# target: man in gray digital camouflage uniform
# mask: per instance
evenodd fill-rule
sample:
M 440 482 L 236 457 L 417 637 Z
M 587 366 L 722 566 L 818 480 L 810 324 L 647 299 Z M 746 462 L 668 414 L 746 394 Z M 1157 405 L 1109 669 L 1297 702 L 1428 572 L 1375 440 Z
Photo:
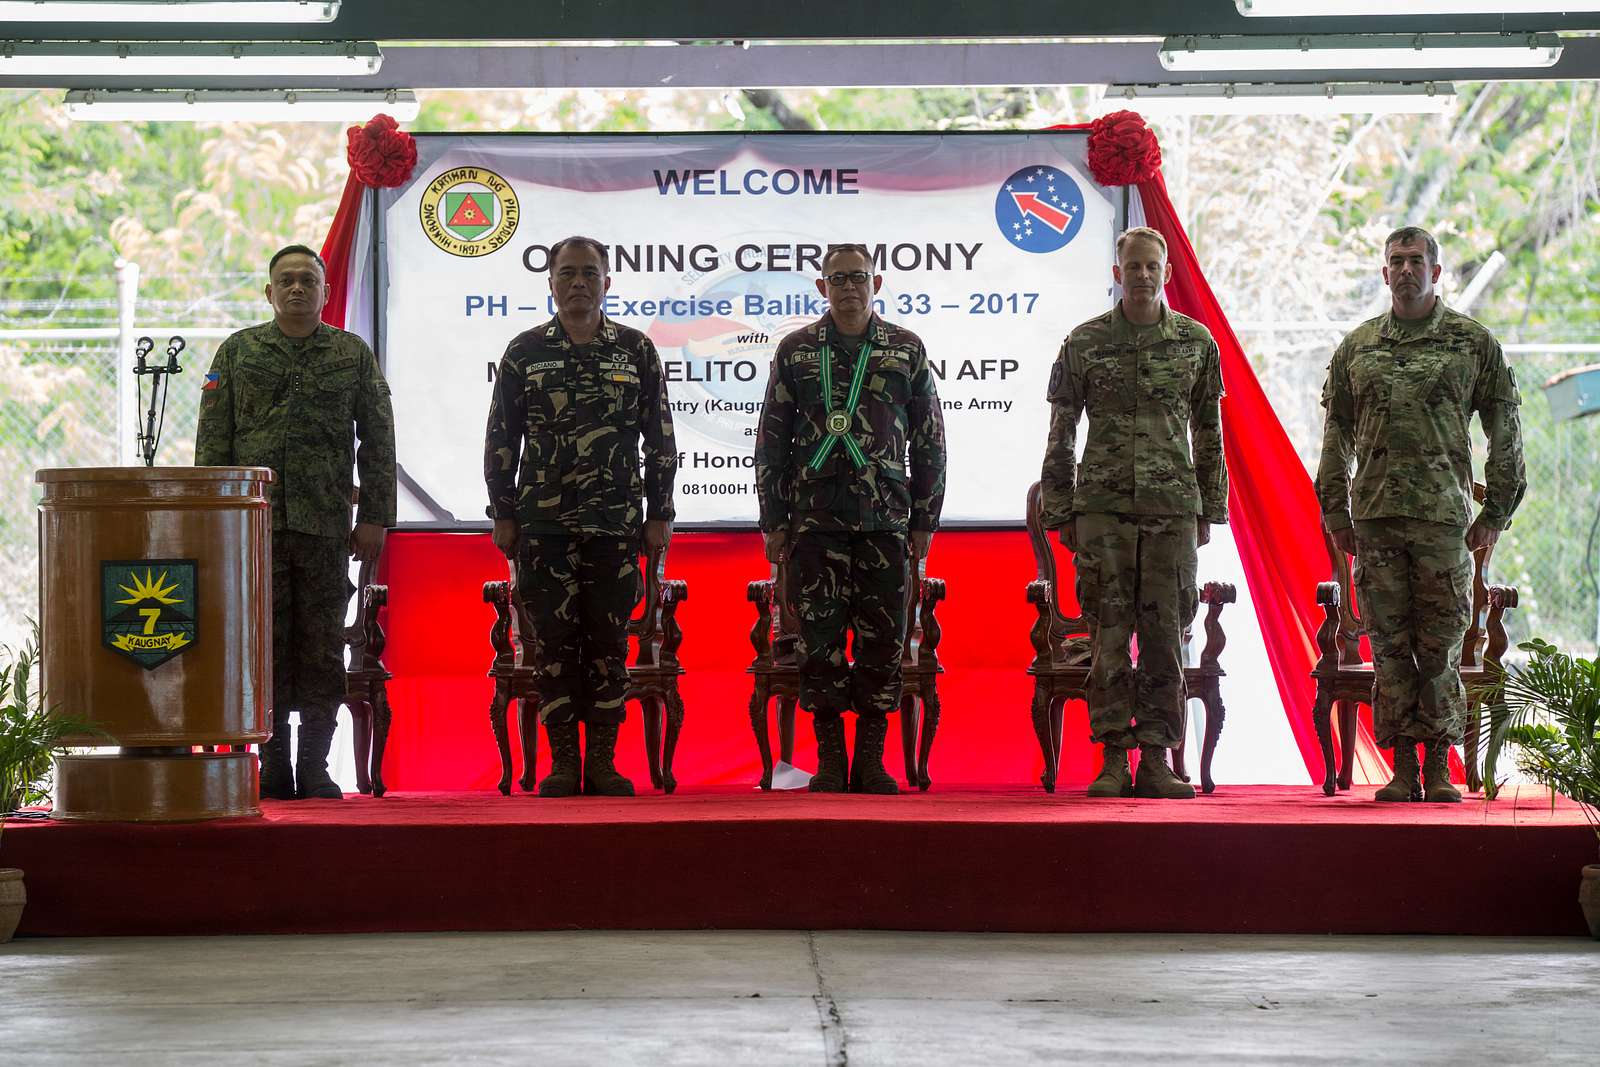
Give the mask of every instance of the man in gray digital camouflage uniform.
M 672 491 L 677 464 L 670 407 L 660 358 L 650 338 L 603 315 L 603 301 L 611 283 L 607 248 L 591 238 L 574 236 L 556 243 L 550 250 L 550 288 L 558 310 L 555 318 L 512 339 L 499 365 L 487 423 L 484 462 L 495 546 L 517 562 L 518 591 L 531 618 L 539 711 L 553 750 L 551 773 L 540 783 L 540 796 L 599 795 L 632 796 L 634 785 L 613 766 L 617 735 L 625 714 L 627 621 L 641 594 L 640 546 L 665 547 L 674 515 Z M 579 722 L 587 734 L 580 762 Z
M 327 757 L 346 690 L 343 629 L 350 592 L 349 559 L 376 560 L 396 515 L 395 440 L 389 390 L 373 353 L 361 337 L 319 321 L 329 294 L 324 263 L 312 249 L 293 244 L 272 256 L 265 294 L 273 310 L 274 320 L 236 332 L 220 345 L 203 386 L 194 458 L 198 466 L 245 465 L 271 467 L 273 659 L 272 738 L 261 746 L 261 796 L 272 799 L 341 798 L 343 793 L 327 772 Z M 300 711 L 299 741 L 293 766 L 290 762 L 289 714 Z M 351 527 L 352 469 L 359 471 L 359 504 Z
M 1383 276 L 1392 296 L 1391 310 L 1362 324 L 1345 337 L 1333 355 L 1322 399 L 1326 412 L 1323 446 L 1316 484 L 1325 526 L 1339 549 L 1355 557 L 1357 605 L 1368 631 L 1374 662 L 1374 720 L 1377 743 L 1394 749 L 1394 778 L 1375 793 L 1378 801 L 1460 801 L 1447 773 L 1449 746 L 1462 739 L 1468 707 L 1458 667 L 1470 612 L 1474 551 L 1491 546 L 1506 528 L 1526 489 L 1519 416 L 1520 393 L 1498 342 L 1481 324 L 1446 307 L 1434 289 L 1441 272 L 1437 240 L 1421 227 L 1403 227 L 1385 241 Z M 1488 440 L 1485 504 L 1470 524 L 1472 477 L 1471 413 L 1477 412 Z M 1417 744 L 1425 746 L 1421 784 L 1418 780 Z
M 1090 797 L 1194 798 L 1195 790 L 1170 771 L 1167 752 L 1181 744 L 1185 694 L 1181 640 L 1198 607 L 1197 546 L 1208 542 L 1210 524 L 1227 522 L 1228 483 L 1222 445 L 1220 403 L 1223 390 L 1218 349 L 1205 325 L 1166 307 L 1162 293 L 1171 273 L 1165 240 L 1157 230 L 1136 227 L 1118 237 L 1113 276 L 1124 292 L 1114 309 L 1075 328 L 1061 347 L 1048 385 L 1052 416 L 1042 473 L 1043 521 L 1073 553 L 1081 612 L 1092 621 L 1092 657 L 1087 695 L 1092 740 L 1104 747 L 1103 769 L 1087 791 Z M 1089 420 L 1083 460 L 1075 461 L 1077 424 L 1085 413 Z M 1141 751 L 1136 783 L 1127 756 L 1136 743 Z M 1138 667 L 1131 662 L 1130 641 L 1138 637 Z
M 760 522 L 769 561 L 788 560 L 788 578 L 799 621 L 800 702 L 813 716 L 820 758 L 811 791 L 895 794 L 899 787 L 882 765 L 888 714 L 900 705 L 909 557 L 925 558 L 939 520 L 944 495 L 945 447 L 942 414 L 926 350 L 918 336 L 875 315 L 872 298 L 883 283 L 864 244 L 830 245 L 816 285 L 830 306 L 823 318 L 783 337 L 774 353 L 755 450 Z M 857 713 L 855 757 L 847 762 L 842 713 L 851 708 Z M 845 656 L 848 630 L 854 664 Z

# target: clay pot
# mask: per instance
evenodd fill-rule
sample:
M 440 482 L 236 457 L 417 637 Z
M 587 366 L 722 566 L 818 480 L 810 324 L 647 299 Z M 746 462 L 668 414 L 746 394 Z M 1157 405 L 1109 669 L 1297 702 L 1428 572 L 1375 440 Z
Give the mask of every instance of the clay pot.
M 0 868 L 0 945 L 9 942 L 12 938 L 19 923 L 26 901 L 22 870 L 13 868 Z M 1596 878 L 1596 887 L 1600 890 L 1600 878 Z M 1595 893 L 1596 899 L 1600 902 L 1600 893 Z
M 1595 939 L 1600 939 L 1600 864 L 1592 864 L 1584 867 L 1580 884 L 1578 898 L 1591 934 Z

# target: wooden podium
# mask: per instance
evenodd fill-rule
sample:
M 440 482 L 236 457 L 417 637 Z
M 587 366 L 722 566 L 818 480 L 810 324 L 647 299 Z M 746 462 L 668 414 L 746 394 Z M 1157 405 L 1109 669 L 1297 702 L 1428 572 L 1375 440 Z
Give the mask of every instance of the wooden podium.
M 193 747 L 259 743 L 270 737 L 271 655 L 270 469 L 253 467 L 112 467 L 39 470 L 35 479 L 44 487 L 39 513 L 42 680 L 47 705 L 101 727 L 107 736 L 68 739 L 72 745 L 121 747 L 116 753 L 65 756 L 57 761 L 55 816 L 66 820 L 185 821 L 260 814 L 257 760 L 250 752 L 194 752 Z

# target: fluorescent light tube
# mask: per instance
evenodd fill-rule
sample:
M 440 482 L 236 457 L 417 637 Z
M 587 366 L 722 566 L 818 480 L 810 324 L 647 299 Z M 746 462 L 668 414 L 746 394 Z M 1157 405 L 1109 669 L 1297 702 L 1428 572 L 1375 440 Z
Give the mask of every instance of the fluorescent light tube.
M 137 121 L 364 122 L 382 111 L 402 123 L 414 120 L 421 108 L 414 92 L 407 90 L 297 90 L 270 91 L 176 90 L 70 90 L 65 99 L 68 116 L 77 121 Z
M 1390 113 L 1442 113 L 1450 109 L 1456 99 L 1453 84 L 1431 83 L 1210 84 L 1152 85 L 1109 85 L 1099 105 L 1103 111 L 1128 110 L 1153 114 L 1286 114 L 1312 115 Z
M 1600 0 L 1236 0 L 1236 6 L 1242 15 L 1256 17 L 1393 15 L 1398 16 L 1467 14 L 1558 13 L 1600 12 Z
M 1181 71 L 1370 69 L 1392 71 L 1420 69 L 1499 68 L 1536 68 L 1553 66 L 1562 53 L 1561 37 L 1553 33 L 1490 34 L 1480 33 L 1408 34 L 1213 36 L 1170 36 L 1161 43 L 1160 60 L 1166 70 Z
M 181 23 L 327 23 L 337 19 L 342 0 L 140 0 L 0 0 L 0 21 L 69 23 L 74 22 Z
M 0 43 L 0 76 L 44 76 L 143 77 L 264 76 L 281 77 L 360 76 L 377 73 L 382 65 L 381 49 L 370 42 L 223 43 L 8 41 Z

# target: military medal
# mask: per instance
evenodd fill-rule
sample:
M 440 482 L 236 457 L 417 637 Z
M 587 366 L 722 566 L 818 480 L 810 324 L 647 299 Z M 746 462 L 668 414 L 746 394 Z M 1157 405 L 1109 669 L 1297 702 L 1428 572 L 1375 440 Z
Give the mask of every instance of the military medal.
M 867 465 L 868 459 L 860 443 L 849 435 L 853 414 L 858 405 L 867 365 L 872 346 L 870 341 L 864 341 L 858 353 L 844 410 L 833 411 L 831 347 L 824 344 L 819 353 L 820 372 L 825 414 L 824 427 L 827 434 L 818 445 L 807 465 L 812 470 L 819 470 L 837 444 L 842 441 L 854 467 L 860 469 Z

